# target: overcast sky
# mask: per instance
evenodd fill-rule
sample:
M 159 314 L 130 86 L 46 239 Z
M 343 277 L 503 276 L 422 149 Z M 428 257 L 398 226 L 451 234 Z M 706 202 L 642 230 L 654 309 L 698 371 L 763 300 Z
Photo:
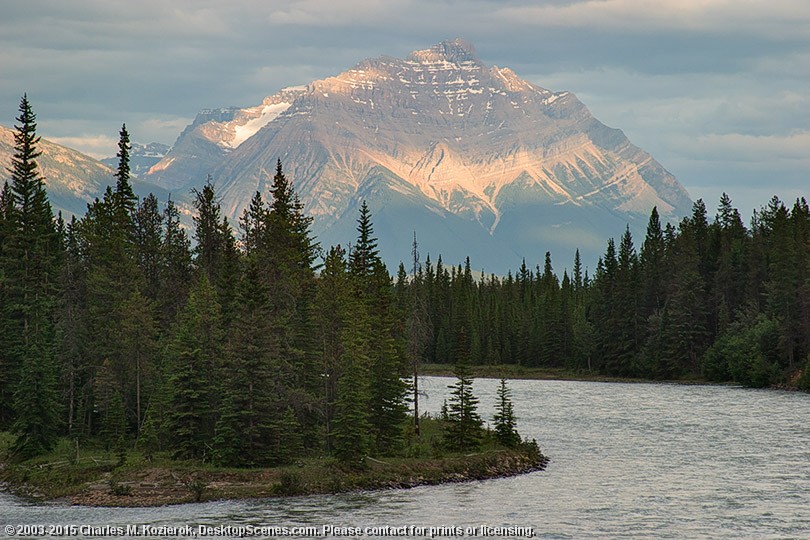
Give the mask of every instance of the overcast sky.
M 0 10 L 0 124 L 12 126 L 21 95 L 27 92 L 38 118 L 40 135 L 98 157 L 114 155 L 120 125 L 125 122 L 134 141 L 172 143 L 200 108 L 255 105 L 277 90 L 339 73 L 367 57 L 400 56 L 458 36 L 472 42 L 484 63 L 512 67 L 521 77 L 553 91 L 572 90 L 604 124 L 622 129 L 634 143 L 649 152 L 683 183 L 694 198 L 703 197 L 711 210 L 725 190 L 746 216 L 775 193 L 787 201 L 810 192 L 810 3 L 806 0 L 278 0 L 113 1 L 107 0 L 6 0 Z

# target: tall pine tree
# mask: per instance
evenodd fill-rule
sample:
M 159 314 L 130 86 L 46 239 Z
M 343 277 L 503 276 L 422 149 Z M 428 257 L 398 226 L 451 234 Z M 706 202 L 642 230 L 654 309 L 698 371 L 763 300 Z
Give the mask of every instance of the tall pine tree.
M 8 211 L 8 235 L 4 242 L 2 264 L 6 290 L 2 310 L 6 349 L 3 354 L 7 359 L 3 366 L 7 372 L 5 378 L 13 386 L 0 389 L 0 393 L 12 396 L 14 416 L 12 430 L 18 437 L 12 449 L 19 457 L 28 457 L 48 451 L 53 445 L 59 432 L 61 412 L 57 384 L 57 368 L 54 356 L 56 310 L 62 245 L 37 162 L 39 138 L 36 134 L 36 117 L 26 96 L 21 101 L 15 129 L 10 188 L 12 201 Z

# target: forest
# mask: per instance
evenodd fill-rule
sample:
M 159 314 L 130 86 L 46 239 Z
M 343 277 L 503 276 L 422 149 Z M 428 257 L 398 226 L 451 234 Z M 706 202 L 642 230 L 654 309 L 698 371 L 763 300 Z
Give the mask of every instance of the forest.
M 806 365 L 810 346 L 810 283 L 807 278 L 810 249 L 810 208 L 802 198 L 790 208 L 775 198 L 754 215 L 748 228 L 725 194 L 712 221 L 702 200 L 677 226 L 660 222 L 655 208 L 639 250 L 628 229 L 617 244 L 611 239 L 592 276 L 584 271 L 577 251 L 571 273 L 556 274 L 548 252 L 542 268 L 524 265 L 502 277 L 473 272 L 470 262 L 446 266 L 440 257 L 420 264 L 416 236 L 412 253 L 392 277 L 379 255 L 370 210 L 364 203 L 358 217 L 357 237 L 345 246 L 320 247 L 312 236 L 308 217 L 279 161 L 267 202 L 257 192 L 235 227 L 223 214 L 211 181 L 194 193 L 193 230 L 182 228 L 178 206 L 150 195 L 140 200 L 133 194 L 129 166 L 129 134 L 121 128 L 115 183 L 78 218 L 54 217 L 39 170 L 35 116 L 25 96 L 20 107 L 10 179 L 0 194 L 0 430 L 15 434 L 14 453 L 23 458 L 46 453 L 60 437 L 93 442 L 121 452 L 136 444 L 144 453 L 170 451 L 175 458 L 202 460 L 228 466 L 269 466 L 286 463 L 301 455 L 326 452 L 344 462 L 400 452 L 410 405 L 418 412 L 418 372 L 423 363 L 455 364 L 457 376 L 445 413 L 448 446 L 473 447 L 483 434 L 469 375 L 469 364 L 516 365 L 660 380 L 705 380 L 759 386 L 786 384 L 809 387 Z M 506 446 L 520 444 L 507 385 L 502 380 L 493 435 Z
M 810 346 L 810 208 L 803 197 L 789 208 L 775 196 L 753 216 L 747 228 L 725 193 L 712 220 L 702 199 L 694 202 L 692 215 L 675 224 L 661 224 L 656 208 L 651 211 L 645 237 L 638 249 L 628 227 L 617 243 L 610 238 L 592 276 L 582 266 L 577 249 L 570 272 L 555 273 L 550 253 L 546 253 L 543 267 L 528 268 L 526 264 L 504 277 L 474 277 L 470 262 L 447 269 L 440 257 L 434 265 L 428 260 L 412 281 L 400 266 L 395 288 L 402 304 L 407 303 L 409 288 L 419 288 L 430 325 L 430 337 L 424 354 L 428 362 L 453 363 L 453 345 L 462 331 L 468 334 L 472 363 L 564 368 L 575 372 L 593 372 L 611 376 L 664 380 L 706 380 L 716 382 L 734 382 L 753 387 L 776 385 L 810 388 L 807 369 Z
M 268 202 L 257 192 L 239 221 L 239 236 L 222 212 L 212 183 L 195 192 L 192 238 L 180 224 L 179 208 L 170 200 L 162 208 L 154 194 L 139 200 L 132 191 L 129 163 L 130 141 L 125 125 L 120 132 L 117 171 L 102 198 L 90 203 L 82 219 L 54 217 L 36 161 L 38 155 L 35 116 L 26 96 L 20 106 L 10 178 L 0 194 L 0 427 L 16 436 L 10 453 L 21 460 L 46 453 L 63 437 L 103 446 L 125 461 L 128 448 L 137 447 L 147 458 L 155 452 L 168 452 L 178 460 L 196 460 L 233 468 L 284 465 L 304 455 L 325 454 L 354 465 L 369 455 L 385 456 L 401 454 L 406 426 L 419 434 L 420 417 L 408 420 L 411 369 L 391 276 L 379 256 L 368 207 L 364 203 L 358 218 L 357 237 L 349 252 L 337 245 L 322 253 L 309 231 L 311 222 L 278 162 Z M 521 446 L 508 388 L 503 380 L 493 430 L 484 430 L 465 365 L 470 357 L 457 347 L 458 376 L 441 423 L 448 452 L 478 448 L 484 437 L 509 449 Z M 539 457 L 536 443 L 525 443 Z

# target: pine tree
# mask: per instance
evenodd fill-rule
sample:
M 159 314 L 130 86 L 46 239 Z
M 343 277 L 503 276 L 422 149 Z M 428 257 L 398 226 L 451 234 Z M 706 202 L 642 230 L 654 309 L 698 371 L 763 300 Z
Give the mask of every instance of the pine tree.
M 128 132 L 124 123 L 119 133 L 119 139 L 117 156 L 119 160 L 118 166 L 114 176 L 116 177 L 115 198 L 115 204 L 116 212 L 120 213 L 121 219 L 131 219 L 135 212 L 137 203 L 137 199 L 132 188 L 130 180 L 131 175 L 130 164 L 130 154 L 131 146 Z
M 177 314 L 185 304 L 192 279 L 191 247 L 187 234 L 180 224 L 179 210 L 170 198 L 165 208 L 163 220 L 165 224 L 165 230 L 160 248 L 159 287 L 160 285 L 159 311 L 164 327 L 169 328 L 174 321 Z
M 150 194 L 139 203 L 135 214 L 135 229 L 137 241 L 137 259 L 140 271 L 144 278 L 145 284 L 144 293 L 146 297 L 153 301 L 157 301 L 161 296 L 162 291 L 160 286 L 161 276 L 161 250 L 163 242 L 163 217 L 159 209 L 158 198 Z
M 85 368 L 85 360 L 89 343 L 85 336 L 85 310 L 84 271 L 76 232 L 77 222 L 75 215 L 67 226 L 65 236 L 65 251 L 60 283 L 61 293 L 58 307 L 56 327 L 56 356 L 61 368 L 62 396 L 67 405 L 66 418 L 68 435 L 77 435 L 82 427 L 78 422 L 81 406 L 81 387 L 86 383 Z
M 256 253 L 248 254 L 243 274 L 237 287 L 234 316 L 223 356 L 220 417 L 217 422 L 214 443 L 215 458 L 221 465 L 238 466 L 261 466 L 274 464 L 277 458 L 273 453 L 273 444 L 277 434 L 276 425 L 283 411 L 277 408 L 283 389 L 278 386 L 279 356 L 273 333 L 269 298 L 270 294 L 264 279 L 264 269 L 258 264 Z
M 445 443 L 449 449 L 456 451 L 466 451 L 478 448 L 482 434 L 482 421 L 477 411 L 478 400 L 474 395 L 472 390 L 473 380 L 469 366 L 469 345 L 465 329 L 461 328 L 458 335 L 455 354 L 456 362 L 454 369 L 456 383 L 448 387 L 452 392 L 448 403 L 448 423 L 444 436 Z
M 18 457 L 28 457 L 48 451 L 53 445 L 59 432 L 61 411 L 58 399 L 57 368 L 54 357 L 54 323 L 58 289 L 61 242 L 36 159 L 40 156 L 37 146 L 40 140 L 36 133 L 36 117 L 26 96 L 21 100 L 14 139 L 10 186 L 11 204 L 6 208 L 8 237 L 4 240 L 2 265 L 6 291 L 2 314 L 6 363 L 2 367 L 6 372 L 0 379 L 12 384 L 0 390 L 0 394 L 12 395 L 14 418 L 12 430 L 18 437 L 12 449 Z
M 319 370 L 324 376 L 323 410 L 326 433 L 325 449 L 331 453 L 334 449 L 334 424 L 336 403 L 338 395 L 338 381 L 342 377 L 345 368 L 343 364 L 346 326 L 349 320 L 354 314 L 349 312 L 352 294 L 345 257 L 345 251 L 339 246 L 333 246 L 326 255 L 318 284 L 316 302 L 319 307 L 316 314 L 316 330 L 319 341 L 318 353 L 322 363 Z M 366 402 L 355 404 L 361 407 L 366 407 Z
M 96 397 L 95 408 L 99 428 L 98 432 L 102 442 L 107 450 L 119 450 L 125 445 L 126 425 L 124 398 L 119 388 L 113 369 L 112 364 L 109 360 L 105 360 L 96 373 L 96 377 L 93 381 L 94 393 Z
M 129 181 L 129 140 L 124 126 L 119 144 L 119 161 L 115 190 L 108 186 L 101 200 L 97 199 L 89 206 L 86 214 L 77 227 L 80 251 L 87 271 L 85 280 L 86 300 L 86 333 L 93 338 L 93 347 L 89 350 L 86 367 L 89 379 L 98 374 L 104 362 L 109 362 L 109 373 L 115 389 L 124 401 L 125 425 L 127 430 L 137 431 L 144 419 L 147 388 L 145 374 L 150 372 L 155 359 L 155 306 L 144 292 L 147 288 L 140 264 L 139 237 L 135 213 L 137 200 L 134 195 Z M 97 410 L 95 386 L 88 384 L 83 400 L 88 409 Z M 92 422 L 87 422 L 93 434 Z
M 516 419 L 513 406 L 511 399 L 511 390 L 507 387 L 506 379 L 501 378 L 497 392 L 497 400 L 495 408 L 496 412 L 494 416 L 495 434 L 496 440 L 504 446 L 511 448 L 518 446 L 521 441 L 520 436 L 516 429 Z
M 0 197 L 0 430 L 7 430 L 14 418 L 13 399 L 13 390 L 15 382 L 15 365 L 12 352 L 15 339 L 14 329 L 16 325 L 13 319 L 9 294 L 9 264 L 11 260 L 7 254 L 9 247 L 8 243 L 14 230 L 12 217 L 13 207 L 13 197 L 9 183 L 5 181 Z
M 391 279 L 380 257 L 368 207 L 364 200 L 361 207 L 357 230 L 358 238 L 350 258 L 350 271 L 356 295 L 369 319 L 368 354 L 370 360 L 369 373 L 371 377 L 369 411 L 369 421 L 372 427 L 376 449 L 379 454 L 391 453 L 402 443 L 402 429 L 407 413 L 405 402 L 407 386 L 401 378 L 405 373 L 403 346 L 395 338 L 393 314 L 394 302 Z
M 194 239 L 196 243 L 194 250 L 194 259 L 197 269 L 206 273 L 210 283 L 217 283 L 222 270 L 221 266 L 225 248 L 225 242 L 221 212 L 221 206 L 219 201 L 216 197 L 215 190 L 209 175 L 205 184 L 201 190 L 193 190 L 196 213 L 193 218 L 195 227 L 194 232 Z
M 209 443 L 214 435 L 215 413 L 218 403 L 216 395 L 218 364 L 221 354 L 222 333 L 219 308 L 215 291 L 203 272 L 191 292 L 186 305 L 180 313 L 168 356 L 169 384 L 171 392 L 168 417 L 171 434 L 171 441 L 175 457 L 182 459 L 202 459 L 207 456 Z
M 416 233 L 415 231 L 412 248 L 412 269 L 410 286 L 403 298 L 406 321 L 405 326 L 405 331 L 407 342 L 407 354 L 410 364 L 414 426 L 415 436 L 420 437 L 419 394 L 419 384 L 420 368 L 426 351 L 427 345 L 431 338 L 431 329 L 428 317 L 428 309 L 425 286 L 422 277 Z M 401 268 L 404 276 L 404 264 Z
M 369 421 L 369 404 L 371 397 L 369 374 L 369 347 L 370 321 L 363 303 L 354 294 L 343 249 L 337 246 L 331 248 L 326 256 L 318 285 L 317 299 L 319 307 L 317 319 L 317 332 L 321 342 L 319 349 L 323 364 L 322 369 L 325 376 L 325 394 L 324 399 L 327 449 L 343 462 L 352 465 L 359 465 L 364 457 L 370 453 L 373 441 L 371 425 Z
M 364 457 L 368 455 L 373 447 L 372 428 L 369 417 L 370 385 L 368 370 L 369 359 L 367 342 L 368 320 L 363 314 L 361 305 L 352 309 L 353 314 L 348 320 L 341 339 L 344 352 L 341 359 L 342 373 L 337 383 L 335 407 L 335 414 L 333 422 L 332 441 L 336 457 L 345 463 L 357 466 L 361 464 Z

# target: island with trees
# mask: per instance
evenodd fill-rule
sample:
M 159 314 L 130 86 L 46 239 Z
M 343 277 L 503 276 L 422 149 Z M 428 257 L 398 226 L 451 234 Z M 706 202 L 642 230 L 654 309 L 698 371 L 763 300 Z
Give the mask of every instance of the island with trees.
M 454 348 L 458 373 L 445 414 L 438 418 L 418 415 L 417 369 L 429 339 L 423 298 L 396 289 L 378 251 L 369 209 L 363 204 L 358 220 L 358 237 L 349 251 L 337 245 L 322 253 L 309 232 L 310 223 L 279 160 L 267 202 L 257 191 L 240 220 L 238 236 L 221 209 L 212 183 L 195 192 L 192 239 L 181 225 L 179 209 L 170 199 L 162 206 L 153 194 L 139 200 L 130 183 L 128 131 L 121 127 L 117 170 L 103 197 L 92 202 L 81 219 L 53 215 L 39 169 L 35 115 L 26 97 L 22 97 L 10 177 L 0 194 L 0 477 L 19 492 L 51 498 L 68 496 L 74 503 L 104 505 L 150 505 L 222 498 L 255 497 L 408 486 L 504 476 L 543 469 L 548 461 L 535 443 L 519 437 L 509 391 L 504 380 L 491 429 L 478 414 L 469 376 L 470 344 L 462 324 Z

